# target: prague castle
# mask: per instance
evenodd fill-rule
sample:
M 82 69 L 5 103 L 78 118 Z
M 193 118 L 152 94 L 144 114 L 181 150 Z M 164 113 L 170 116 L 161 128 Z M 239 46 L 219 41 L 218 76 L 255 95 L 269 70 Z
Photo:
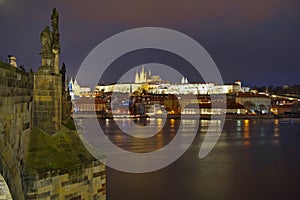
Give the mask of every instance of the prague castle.
M 92 96 L 96 93 L 101 91 L 111 93 L 111 92 L 126 93 L 131 93 L 137 91 L 141 88 L 146 89 L 148 93 L 157 94 L 189 94 L 200 95 L 223 94 L 243 92 L 249 92 L 250 88 L 246 87 L 242 87 L 241 83 L 242 82 L 238 81 L 233 84 L 227 84 L 219 85 L 212 83 L 189 83 L 187 77 L 182 77 L 181 82 L 176 84 L 161 79 L 160 75 L 152 75 L 149 68 L 147 73 L 145 69 L 142 65 L 141 71 L 136 71 L 135 76 L 134 83 L 122 83 L 102 85 L 97 85 L 92 89 L 88 87 L 81 86 L 76 79 L 74 80 L 71 79 L 69 83 L 69 89 L 72 97 L 77 96 Z

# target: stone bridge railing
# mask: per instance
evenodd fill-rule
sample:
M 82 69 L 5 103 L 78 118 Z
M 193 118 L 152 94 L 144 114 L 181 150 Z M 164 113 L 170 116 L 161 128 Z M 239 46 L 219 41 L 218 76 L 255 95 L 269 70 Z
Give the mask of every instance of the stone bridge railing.
M 21 69 L 14 67 L 0 61 L 0 172 L 3 176 L 11 192 L 13 199 L 19 200 L 23 200 L 24 198 L 21 179 L 23 167 L 25 162 L 29 139 L 31 126 L 32 107 L 33 79 L 33 74 L 25 72 Z

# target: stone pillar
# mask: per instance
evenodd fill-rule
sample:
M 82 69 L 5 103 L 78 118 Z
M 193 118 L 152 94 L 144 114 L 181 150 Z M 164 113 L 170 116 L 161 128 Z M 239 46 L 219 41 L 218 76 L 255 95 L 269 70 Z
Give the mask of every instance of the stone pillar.
M 49 54 L 46 53 L 44 54 L 42 54 L 42 66 L 52 66 L 52 63 L 53 55 L 48 53 Z
M 62 76 L 59 71 L 59 63 L 60 45 L 59 41 L 58 20 L 59 16 L 57 11 L 54 8 L 51 16 L 51 20 L 52 32 L 48 26 L 44 29 L 40 35 L 40 39 L 42 43 L 41 55 L 42 59 L 42 64 L 39 68 L 38 72 L 34 74 L 33 111 L 33 123 L 34 125 L 51 134 L 58 132 L 61 128 L 62 110 Z
M 54 73 L 58 74 L 59 72 L 59 51 L 56 49 L 51 50 L 53 51 L 54 56 L 53 63 L 54 69 Z
M 34 125 L 51 134 L 58 132 L 61 128 L 61 104 L 62 78 L 60 74 L 39 72 L 34 75 L 34 89 L 33 98 L 34 102 L 33 109 L 33 123 Z

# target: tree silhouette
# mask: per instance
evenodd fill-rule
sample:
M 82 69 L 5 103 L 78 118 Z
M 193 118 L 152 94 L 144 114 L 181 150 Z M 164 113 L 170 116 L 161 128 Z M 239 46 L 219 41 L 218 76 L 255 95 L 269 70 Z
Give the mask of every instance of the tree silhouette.
M 249 101 L 246 101 L 244 104 L 244 106 L 248 112 L 254 112 L 256 108 L 256 106 L 253 102 Z

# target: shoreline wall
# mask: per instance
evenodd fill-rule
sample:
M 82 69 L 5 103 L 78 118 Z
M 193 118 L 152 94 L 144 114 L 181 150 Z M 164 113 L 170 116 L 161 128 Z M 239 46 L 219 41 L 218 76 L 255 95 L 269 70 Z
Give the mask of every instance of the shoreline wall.
M 26 194 L 26 199 L 30 200 L 41 199 L 63 199 L 67 200 L 74 199 L 89 199 L 106 200 L 106 169 L 104 163 L 103 165 L 104 160 L 100 161 L 96 160 L 90 163 L 78 165 L 71 168 L 66 169 L 62 169 L 44 172 L 39 173 L 34 176 L 28 176 L 24 178 Z

